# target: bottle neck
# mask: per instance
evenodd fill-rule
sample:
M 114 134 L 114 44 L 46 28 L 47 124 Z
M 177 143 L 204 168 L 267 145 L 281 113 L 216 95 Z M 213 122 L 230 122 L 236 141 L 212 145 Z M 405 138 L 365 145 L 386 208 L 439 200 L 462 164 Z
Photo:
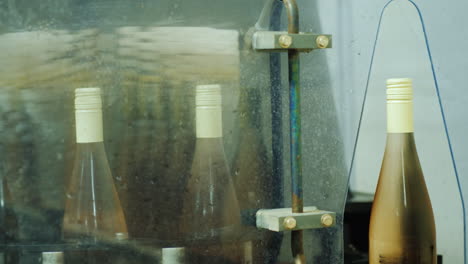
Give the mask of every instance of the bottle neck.
M 413 108 L 413 104 L 412 99 L 408 101 L 391 101 L 387 102 L 387 133 L 414 133 Z
M 224 158 L 224 149 L 222 137 L 217 137 L 219 138 L 197 138 L 196 143 L 195 149 L 196 155 L 202 154 L 205 155 L 209 155 L 220 156 Z
M 81 143 L 77 143 L 76 147 L 77 147 L 78 152 L 83 154 L 88 153 L 101 153 L 101 152 L 105 154 L 105 149 L 104 144 L 101 140 L 101 142 L 95 142 Z
M 414 133 L 412 132 L 409 132 L 405 133 L 388 133 L 387 135 L 386 146 L 386 150 L 394 150 L 396 154 L 397 153 L 401 153 L 401 149 L 415 149 L 415 144 Z
M 103 142 L 93 142 L 89 143 L 77 143 L 76 146 L 76 150 L 75 159 L 78 160 L 93 160 L 97 158 L 99 159 L 103 159 L 106 164 L 108 163 L 107 156 Z
M 196 134 L 197 138 L 222 138 L 223 134 L 222 133 L 222 113 L 221 106 L 216 107 L 196 107 Z
M 395 175 L 389 178 L 401 177 L 405 178 L 412 177 L 418 177 L 423 175 L 421 170 L 415 142 L 414 135 L 411 131 L 408 133 L 388 133 L 387 136 L 384 159 L 382 166 L 382 171 L 386 171 L 385 175 Z M 408 172 L 416 170 L 418 173 L 410 173 Z
M 102 112 L 101 108 L 96 110 L 75 110 L 76 126 L 76 143 L 86 143 L 103 142 L 103 129 Z

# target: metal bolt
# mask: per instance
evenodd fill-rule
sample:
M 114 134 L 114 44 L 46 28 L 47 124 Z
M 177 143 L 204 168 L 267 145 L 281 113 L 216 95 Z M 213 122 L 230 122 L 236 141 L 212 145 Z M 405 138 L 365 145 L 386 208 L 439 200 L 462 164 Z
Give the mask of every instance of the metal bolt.
M 333 217 L 329 214 L 323 214 L 321 218 L 321 222 L 324 227 L 331 227 L 333 225 L 334 221 Z
M 295 218 L 290 216 L 291 217 L 286 217 L 284 220 L 283 224 L 285 228 L 291 230 L 295 228 L 296 228 L 297 224 L 297 222 Z
M 327 48 L 329 45 L 330 41 L 329 37 L 328 37 L 324 35 L 321 35 L 317 37 L 316 40 L 317 47 L 321 49 Z
M 283 48 L 289 48 L 292 44 L 293 41 L 291 36 L 287 35 L 281 35 L 278 40 L 279 41 L 279 45 Z

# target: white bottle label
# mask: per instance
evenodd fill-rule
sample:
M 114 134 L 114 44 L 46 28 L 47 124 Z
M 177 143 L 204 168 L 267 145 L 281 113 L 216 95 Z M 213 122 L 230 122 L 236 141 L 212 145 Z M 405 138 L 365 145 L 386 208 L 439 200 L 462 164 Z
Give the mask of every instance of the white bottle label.
M 412 79 L 408 78 L 395 78 L 387 80 L 387 133 L 410 133 L 414 132 L 413 109 L 413 96 Z
M 387 103 L 387 133 L 410 133 L 414 132 L 413 109 L 413 104 L 411 100 L 410 102 L 392 103 Z
M 196 134 L 197 138 L 218 138 L 222 137 L 222 114 L 221 107 L 197 107 L 196 112 Z
M 102 110 L 95 110 L 85 111 L 81 110 L 75 112 L 76 120 L 76 137 L 77 143 L 82 143 L 103 142 L 103 133 Z
M 185 248 L 163 248 L 162 251 L 162 263 L 165 264 L 180 264 L 185 262 Z

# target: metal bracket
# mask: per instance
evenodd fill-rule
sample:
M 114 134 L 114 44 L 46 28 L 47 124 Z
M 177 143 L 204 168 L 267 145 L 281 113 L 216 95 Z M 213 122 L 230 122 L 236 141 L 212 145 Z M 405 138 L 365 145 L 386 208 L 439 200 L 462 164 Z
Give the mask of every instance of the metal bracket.
M 298 230 L 302 230 L 324 228 L 335 226 L 336 220 L 336 215 L 334 212 L 319 210 L 317 207 L 312 206 L 308 207 L 304 207 L 304 213 L 292 213 L 292 208 L 268 209 L 262 209 L 256 212 L 256 224 L 257 228 L 262 228 L 277 232 Z
M 253 34 L 252 40 L 253 49 L 259 51 L 280 51 L 297 50 L 301 52 L 309 52 L 315 49 L 323 49 L 332 47 L 332 35 L 328 35 L 307 33 L 302 33 L 294 34 L 286 32 L 268 31 L 258 31 Z

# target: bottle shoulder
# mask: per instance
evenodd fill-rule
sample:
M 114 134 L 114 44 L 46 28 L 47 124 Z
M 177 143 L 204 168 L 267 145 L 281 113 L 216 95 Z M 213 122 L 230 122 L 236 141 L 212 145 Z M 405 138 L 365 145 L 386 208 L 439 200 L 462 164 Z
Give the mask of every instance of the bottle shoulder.
M 185 233 L 200 236 L 203 234 L 211 236 L 219 236 L 218 231 L 227 232 L 224 228 L 236 226 L 240 223 L 240 212 L 238 202 L 227 161 L 222 148 L 222 139 L 215 140 L 197 139 L 196 149 L 190 173 L 186 185 L 184 193 L 183 211 L 182 216 L 185 220 L 182 229 Z
M 373 213 L 379 211 L 375 215 L 385 218 L 387 217 L 391 218 L 393 217 L 401 219 L 408 218 L 416 218 L 433 217 L 432 207 L 424 176 L 417 153 L 412 133 L 403 133 L 401 134 L 389 134 L 386 147 L 373 204 Z

